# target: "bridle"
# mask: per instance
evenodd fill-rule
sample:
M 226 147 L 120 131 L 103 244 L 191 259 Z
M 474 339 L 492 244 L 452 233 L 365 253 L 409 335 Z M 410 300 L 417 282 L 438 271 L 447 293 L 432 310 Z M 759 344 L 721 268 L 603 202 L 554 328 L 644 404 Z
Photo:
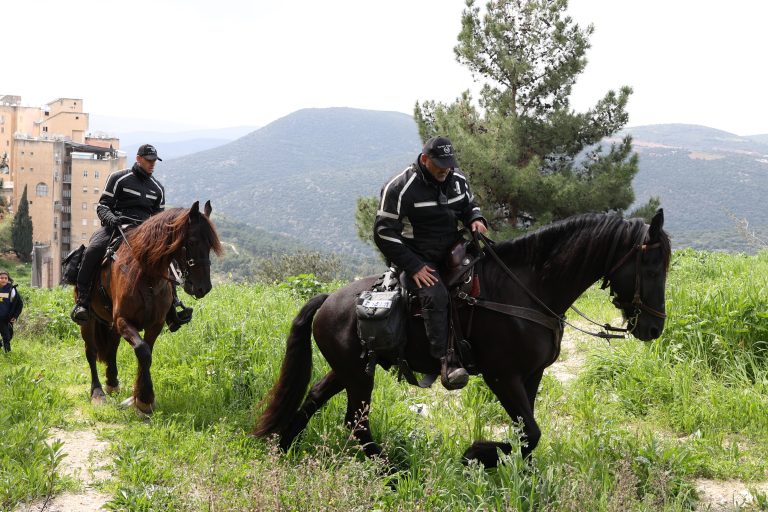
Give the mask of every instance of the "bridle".
M 199 258 L 187 257 L 187 254 L 192 252 L 188 249 L 186 241 L 180 250 L 180 257 L 171 259 L 170 269 L 176 283 L 180 284 L 185 281 L 191 272 L 195 267 L 203 265 L 203 266 L 210 267 L 211 263 L 208 255 Z
M 605 272 L 601 289 L 605 289 L 610 285 L 612 277 L 617 271 L 635 256 L 635 281 L 633 298 L 631 302 L 621 302 L 616 295 L 611 302 L 619 309 L 626 310 L 632 308 L 634 314 L 631 318 L 633 319 L 635 324 L 641 312 L 645 312 L 660 319 L 666 319 L 666 314 L 650 307 L 643 303 L 641 296 L 642 285 L 641 280 L 641 264 L 642 256 L 650 250 L 661 248 L 661 242 L 650 244 L 646 243 L 646 239 L 649 227 L 645 225 L 638 237 L 638 241 L 634 244 L 627 254 L 616 262 L 607 272 Z M 608 257 L 607 262 L 610 262 L 615 251 L 618 237 L 615 240 Z

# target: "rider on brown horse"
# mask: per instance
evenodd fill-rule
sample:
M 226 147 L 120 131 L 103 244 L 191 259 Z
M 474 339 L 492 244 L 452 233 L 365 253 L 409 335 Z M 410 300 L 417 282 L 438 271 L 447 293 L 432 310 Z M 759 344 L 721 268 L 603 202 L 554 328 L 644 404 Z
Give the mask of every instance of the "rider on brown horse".
M 385 184 L 381 192 L 381 201 L 374 225 L 374 239 L 377 246 L 388 260 L 409 275 L 408 284 L 420 299 L 423 311 L 423 318 L 430 345 L 430 354 L 441 362 L 441 380 L 446 389 L 459 389 L 468 383 L 468 372 L 453 358 L 448 356 L 449 297 L 447 289 L 439 272 L 451 248 L 459 238 L 458 220 L 473 231 L 486 233 L 486 222 L 474 200 L 466 177 L 456 171 L 457 165 L 451 141 L 444 137 L 433 137 L 426 142 L 421 153 L 413 164 Z
M 115 230 L 123 223 L 137 225 L 164 209 L 164 188 L 152 174 L 157 160 L 162 161 L 154 146 L 145 143 L 137 150 L 136 161 L 132 168 L 116 172 L 110 175 L 97 207 L 97 214 L 103 226 L 93 234 L 84 253 L 77 279 L 77 302 L 71 314 L 72 320 L 81 325 L 88 321 L 92 281 L 105 255 L 107 248 Z M 171 331 L 177 330 L 181 325 L 190 321 L 193 309 L 184 306 L 178 298 L 173 286 L 174 302 L 169 311 L 166 320 Z

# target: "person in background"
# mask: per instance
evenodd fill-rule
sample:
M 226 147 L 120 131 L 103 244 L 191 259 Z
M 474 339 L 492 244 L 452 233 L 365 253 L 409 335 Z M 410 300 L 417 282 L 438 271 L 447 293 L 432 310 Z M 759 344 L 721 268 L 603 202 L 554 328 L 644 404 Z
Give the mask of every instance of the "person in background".
M 459 172 L 452 143 L 447 137 L 429 138 L 415 162 L 384 185 L 381 192 L 381 201 L 374 225 L 374 242 L 388 261 L 407 273 L 409 287 L 420 299 L 431 356 L 440 361 L 442 385 L 448 389 L 459 389 L 468 383 L 468 372 L 453 358 L 447 357 L 449 329 L 449 295 L 440 273 L 451 248 L 460 238 L 458 221 L 473 231 L 483 233 L 487 232 L 486 223 L 471 191 L 466 177 Z
M 2 340 L 3 349 L 6 353 L 11 351 L 11 340 L 13 337 L 13 325 L 21 314 L 23 307 L 23 301 L 14 284 L 12 279 L 7 271 L 0 271 L 0 336 Z

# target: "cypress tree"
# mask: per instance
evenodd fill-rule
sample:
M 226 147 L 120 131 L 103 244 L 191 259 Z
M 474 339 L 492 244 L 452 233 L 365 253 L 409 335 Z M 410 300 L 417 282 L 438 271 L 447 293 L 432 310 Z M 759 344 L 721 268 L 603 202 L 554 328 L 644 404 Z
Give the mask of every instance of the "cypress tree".
M 33 229 L 31 216 L 29 214 L 29 206 L 27 198 L 27 187 L 25 185 L 19 205 L 12 222 L 12 238 L 13 250 L 19 258 L 21 260 L 26 262 L 31 261 L 31 257 L 33 246 Z

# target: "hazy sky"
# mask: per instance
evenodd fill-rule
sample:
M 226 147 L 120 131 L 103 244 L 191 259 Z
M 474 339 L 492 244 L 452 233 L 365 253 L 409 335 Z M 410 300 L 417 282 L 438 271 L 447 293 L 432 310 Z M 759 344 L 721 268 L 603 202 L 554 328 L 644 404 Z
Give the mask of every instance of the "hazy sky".
M 301 108 L 341 106 L 412 113 L 414 102 L 432 99 L 448 103 L 473 85 L 469 72 L 455 61 L 454 52 L 464 0 L 322 0 L 217 0 L 136 0 L 119 2 L 107 0 L 28 0 L 2 3 L 0 94 L 20 95 L 26 105 L 40 106 L 59 97 L 83 98 L 86 112 L 103 116 L 118 116 L 162 121 L 144 128 L 152 131 L 173 122 L 187 128 L 216 128 L 241 125 L 263 125 Z M 579 79 L 571 103 L 576 110 L 586 110 L 609 90 L 629 85 L 635 89 L 629 103 L 630 126 L 671 122 L 699 124 L 743 135 L 768 133 L 768 101 L 765 97 L 768 0 L 571 0 L 568 11 L 579 24 L 595 24 L 586 71 Z

